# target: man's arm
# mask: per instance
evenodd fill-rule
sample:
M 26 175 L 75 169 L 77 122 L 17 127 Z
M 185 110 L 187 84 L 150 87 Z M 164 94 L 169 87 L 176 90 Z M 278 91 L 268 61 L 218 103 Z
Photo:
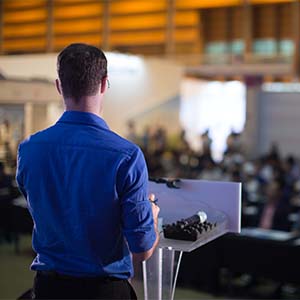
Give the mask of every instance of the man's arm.
M 152 210 L 154 225 L 154 229 L 156 233 L 156 239 L 152 247 L 148 250 L 144 252 L 138 253 L 132 253 L 133 260 L 134 264 L 148 259 L 151 257 L 157 246 L 159 241 L 158 219 L 158 216 L 160 209 L 156 204 L 152 202 Z M 156 195 L 152 194 L 149 197 L 150 202 L 155 200 L 155 196 Z
M 133 253 L 134 260 L 145 260 L 151 256 L 158 242 L 159 237 L 157 225 L 157 216 L 159 211 L 158 207 L 149 201 L 150 200 L 147 195 L 148 189 L 148 174 L 146 164 L 142 153 L 140 149 L 136 148 L 129 159 L 123 160 L 119 168 L 117 178 L 117 190 L 121 201 L 122 209 L 122 224 L 123 232 L 128 244 L 130 252 Z

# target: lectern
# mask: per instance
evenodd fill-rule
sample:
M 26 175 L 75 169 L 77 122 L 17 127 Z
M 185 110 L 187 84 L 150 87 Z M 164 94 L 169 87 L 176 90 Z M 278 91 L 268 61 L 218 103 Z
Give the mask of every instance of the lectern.
M 199 211 L 204 211 L 207 215 L 207 220 L 217 225 L 211 229 L 202 233 L 196 241 L 185 241 L 165 238 L 160 227 L 160 242 L 156 250 L 151 258 L 143 263 L 136 271 L 136 275 L 132 282 L 140 298 L 147 300 L 153 299 L 157 300 L 166 299 L 174 299 L 177 277 L 183 252 L 189 252 L 207 243 L 228 232 L 240 232 L 241 206 L 241 183 L 194 180 L 186 180 L 182 179 L 174 186 L 163 183 L 149 182 L 149 193 L 154 193 L 158 199 L 158 204 L 160 207 L 160 225 L 164 225 L 173 223 L 181 219 L 187 218 L 195 214 Z

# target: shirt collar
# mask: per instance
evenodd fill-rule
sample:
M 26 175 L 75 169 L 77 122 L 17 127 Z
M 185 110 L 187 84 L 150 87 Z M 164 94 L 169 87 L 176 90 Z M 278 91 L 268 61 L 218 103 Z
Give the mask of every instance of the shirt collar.
M 95 114 L 87 112 L 75 111 L 65 111 L 58 121 L 58 123 L 67 123 L 80 124 L 93 125 L 101 128 L 108 129 L 109 129 L 108 125 L 106 123 L 102 118 Z

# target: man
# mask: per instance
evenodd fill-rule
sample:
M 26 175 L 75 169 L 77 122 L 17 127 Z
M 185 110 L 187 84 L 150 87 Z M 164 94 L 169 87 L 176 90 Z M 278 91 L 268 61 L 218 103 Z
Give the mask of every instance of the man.
M 28 206 L 34 222 L 33 239 L 33 248 L 37 254 L 30 268 L 37 271 L 33 291 L 36 299 L 94 298 L 99 299 L 132 299 L 137 298 L 127 279 L 133 276 L 131 253 L 134 260 L 143 261 L 151 256 L 158 242 L 157 219 L 159 208 L 149 201 L 146 196 L 148 175 L 143 155 L 137 146 L 110 131 L 104 120 L 99 117 L 102 107 L 103 97 L 107 87 L 107 61 L 102 51 L 95 47 L 83 44 L 71 44 L 59 54 L 57 64 L 58 78 L 56 82 L 57 90 L 63 97 L 66 111 L 55 125 L 33 135 L 19 146 L 18 159 L 17 182 L 28 202 Z

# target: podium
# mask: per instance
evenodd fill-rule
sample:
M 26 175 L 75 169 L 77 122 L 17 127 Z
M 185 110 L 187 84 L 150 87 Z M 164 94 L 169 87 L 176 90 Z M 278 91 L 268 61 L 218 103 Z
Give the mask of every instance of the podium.
M 149 260 L 142 262 L 140 266 L 135 266 L 135 276 L 132 282 L 138 295 L 138 298 L 148 300 L 174 299 L 177 277 L 179 270 L 181 259 L 184 252 L 190 252 L 197 248 L 202 246 L 228 232 L 232 232 L 239 233 L 241 225 L 241 183 L 194 180 L 181 180 L 178 184 L 178 188 L 173 188 L 163 183 L 149 182 L 149 193 L 154 193 L 157 197 L 160 210 L 159 222 L 160 238 L 159 244 L 152 256 Z M 163 238 L 162 225 L 174 223 L 178 220 L 189 217 L 200 211 L 204 211 L 207 215 L 207 220 L 212 223 L 216 223 L 218 225 L 207 232 L 201 234 L 200 238 L 195 241 L 186 241 Z

